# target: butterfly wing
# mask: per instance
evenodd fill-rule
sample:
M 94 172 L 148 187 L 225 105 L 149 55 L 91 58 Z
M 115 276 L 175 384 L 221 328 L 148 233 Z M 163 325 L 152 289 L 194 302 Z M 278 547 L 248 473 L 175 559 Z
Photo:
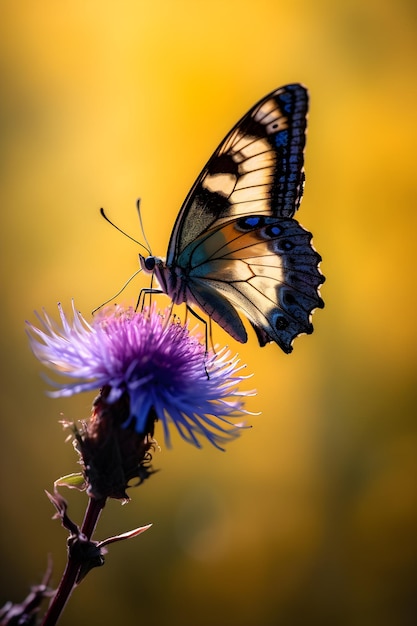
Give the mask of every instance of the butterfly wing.
M 219 146 L 202 171 L 190 191 L 178 215 L 170 240 L 167 256 L 167 265 L 172 266 L 182 251 L 200 235 L 207 230 L 230 220 L 252 214 L 277 217 L 292 217 L 300 204 L 303 190 L 304 177 L 303 166 L 308 95 L 306 89 L 297 83 L 276 90 L 257 103 L 234 127 Z
M 171 237 L 167 255 L 166 270 L 181 281 L 183 295 L 177 301 L 193 302 L 237 340 L 243 342 L 247 341 L 247 334 L 236 309 L 242 310 L 254 328 L 261 346 L 273 340 L 286 352 L 290 352 L 293 339 L 300 333 L 312 333 L 311 314 L 315 308 L 324 306 L 317 289 L 324 279 L 318 268 L 320 258 L 311 244 L 311 234 L 304 230 L 293 217 L 301 201 L 304 179 L 303 165 L 308 98 L 306 88 L 294 83 L 274 91 L 258 103 L 239 121 L 216 150 L 196 181 L 179 212 Z
M 317 266 L 321 259 L 311 245 L 311 233 L 302 228 L 295 219 L 281 219 L 258 216 L 251 216 L 233 220 L 204 234 L 187 247 L 179 259 L 179 265 L 186 265 L 188 269 L 187 287 L 187 301 L 194 301 L 213 319 L 236 339 L 242 342 L 247 340 L 246 332 L 235 309 L 243 310 L 256 332 L 261 346 L 273 340 L 287 353 L 292 352 L 292 340 L 301 333 L 310 334 L 313 330 L 310 313 L 316 308 L 322 308 L 324 304 L 318 293 L 318 288 L 324 279 Z

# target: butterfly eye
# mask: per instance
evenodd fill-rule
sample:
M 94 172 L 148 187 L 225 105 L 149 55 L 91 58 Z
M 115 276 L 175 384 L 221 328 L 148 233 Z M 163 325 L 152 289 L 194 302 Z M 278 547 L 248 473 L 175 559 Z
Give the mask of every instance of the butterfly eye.
M 153 271 L 155 267 L 156 263 L 155 257 L 151 256 L 148 256 L 144 261 L 144 265 L 147 271 Z

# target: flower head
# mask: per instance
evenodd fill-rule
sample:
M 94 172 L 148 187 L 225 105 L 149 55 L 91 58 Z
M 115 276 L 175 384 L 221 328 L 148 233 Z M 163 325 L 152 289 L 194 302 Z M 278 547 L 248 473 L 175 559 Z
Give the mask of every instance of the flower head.
M 58 389 L 49 393 L 55 397 L 67 396 L 84 391 L 101 389 L 101 401 L 110 407 L 124 404 L 122 427 L 132 429 L 139 435 L 153 434 L 153 420 L 162 421 L 166 442 L 170 443 L 169 427 L 174 426 L 185 440 L 199 447 L 201 437 L 206 438 L 217 447 L 239 435 L 243 424 L 234 421 L 244 413 L 242 397 L 247 394 L 236 389 L 243 378 L 237 356 L 232 357 L 226 349 L 208 353 L 198 337 L 192 335 L 186 326 L 171 320 L 168 313 L 159 314 L 154 307 L 139 313 L 130 308 L 106 309 L 89 324 L 73 306 L 72 320 L 68 318 L 59 304 L 61 324 L 54 323 L 45 312 L 38 316 L 40 328 L 27 324 L 33 352 L 43 364 L 59 373 L 66 381 L 54 384 Z

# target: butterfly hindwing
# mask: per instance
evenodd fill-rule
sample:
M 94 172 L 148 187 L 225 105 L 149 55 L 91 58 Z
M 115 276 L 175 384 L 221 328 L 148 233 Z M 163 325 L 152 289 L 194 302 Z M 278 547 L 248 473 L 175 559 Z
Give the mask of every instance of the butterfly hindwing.
M 187 302 L 195 302 L 222 327 L 239 341 L 246 342 L 246 330 L 238 325 L 223 301 L 243 311 L 256 331 L 261 346 L 273 340 L 287 353 L 291 352 L 293 339 L 302 332 L 309 334 L 313 329 L 310 319 L 312 310 L 324 305 L 316 290 L 324 280 L 317 267 L 320 257 L 311 246 L 311 234 L 301 227 L 296 220 L 254 216 L 234 220 L 204 234 L 186 248 L 178 260 L 179 265 L 185 264 L 188 269 L 187 292 Z

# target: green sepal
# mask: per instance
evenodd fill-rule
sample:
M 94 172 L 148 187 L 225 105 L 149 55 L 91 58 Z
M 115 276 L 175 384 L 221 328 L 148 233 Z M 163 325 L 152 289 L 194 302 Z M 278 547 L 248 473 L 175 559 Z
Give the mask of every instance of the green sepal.
M 86 488 L 86 483 L 84 477 L 82 473 L 72 473 L 65 476 L 61 477 L 54 482 L 55 489 L 61 486 L 64 486 L 71 489 L 77 489 L 83 492 Z

